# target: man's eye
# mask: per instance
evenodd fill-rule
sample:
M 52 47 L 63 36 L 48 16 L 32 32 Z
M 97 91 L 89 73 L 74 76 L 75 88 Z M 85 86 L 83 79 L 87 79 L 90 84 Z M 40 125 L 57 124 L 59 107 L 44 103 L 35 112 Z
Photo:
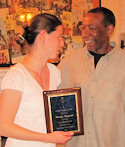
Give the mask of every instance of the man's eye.
M 86 26 L 81 26 L 80 29 L 82 31 L 86 29 L 95 30 L 97 28 L 95 26 L 91 26 L 85 27 Z
M 80 26 L 79 28 L 81 31 L 85 29 L 85 26 Z
M 94 26 L 90 26 L 89 29 L 94 30 L 97 28 Z

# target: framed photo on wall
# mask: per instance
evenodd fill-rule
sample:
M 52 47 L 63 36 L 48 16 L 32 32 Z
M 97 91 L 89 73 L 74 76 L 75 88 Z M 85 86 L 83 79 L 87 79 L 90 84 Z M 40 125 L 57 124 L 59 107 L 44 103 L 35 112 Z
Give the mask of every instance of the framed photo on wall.
M 9 67 L 11 65 L 11 61 L 10 56 L 9 49 L 4 49 L 0 50 L 0 67 Z

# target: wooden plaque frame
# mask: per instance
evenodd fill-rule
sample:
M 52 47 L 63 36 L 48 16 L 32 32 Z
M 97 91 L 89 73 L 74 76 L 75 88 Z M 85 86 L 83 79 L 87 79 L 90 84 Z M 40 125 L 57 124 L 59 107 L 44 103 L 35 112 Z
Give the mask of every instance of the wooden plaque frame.
M 61 89 L 57 90 L 45 91 L 43 93 L 44 102 L 45 110 L 46 124 L 47 128 L 47 132 L 50 133 L 56 131 L 70 131 L 74 132 L 74 135 L 82 135 L 84 134 L 83 123 L 82 105 L 81 94 L 81 88 L 70 88 L 68 89 Z

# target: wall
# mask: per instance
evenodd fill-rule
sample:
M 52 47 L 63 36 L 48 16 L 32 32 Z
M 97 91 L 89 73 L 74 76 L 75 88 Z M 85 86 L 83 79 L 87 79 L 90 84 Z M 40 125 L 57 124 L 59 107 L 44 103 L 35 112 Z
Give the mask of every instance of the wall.
M 119 46 L 120 48 L 121 39 L 124 40 L 125 40 L 125 19 L 124 12 L 125 6 L 125 2 L 124 0 L 101 0 L 101 5 L 108 8 L 113 11 L 113 12 L 116 17 L 116 28 L 114 33 L 111 39 L 111 40 L 116 42 L 117 46 Z M 124 1 L 124 3 L 122 2 Z

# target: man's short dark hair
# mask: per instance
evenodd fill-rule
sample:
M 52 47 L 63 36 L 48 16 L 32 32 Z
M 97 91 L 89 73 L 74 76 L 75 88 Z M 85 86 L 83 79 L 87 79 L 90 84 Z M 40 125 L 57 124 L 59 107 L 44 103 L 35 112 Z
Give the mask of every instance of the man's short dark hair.
M 103 23 L 105 27 L 106 27 L 111 24 L 115 27 L 115 17 L 112 11 L 106 8 L 102 7 L 98 7 L 93 9 L 92 9 L 87 12 L 90 13 L 102 13 L 104 17 Z

